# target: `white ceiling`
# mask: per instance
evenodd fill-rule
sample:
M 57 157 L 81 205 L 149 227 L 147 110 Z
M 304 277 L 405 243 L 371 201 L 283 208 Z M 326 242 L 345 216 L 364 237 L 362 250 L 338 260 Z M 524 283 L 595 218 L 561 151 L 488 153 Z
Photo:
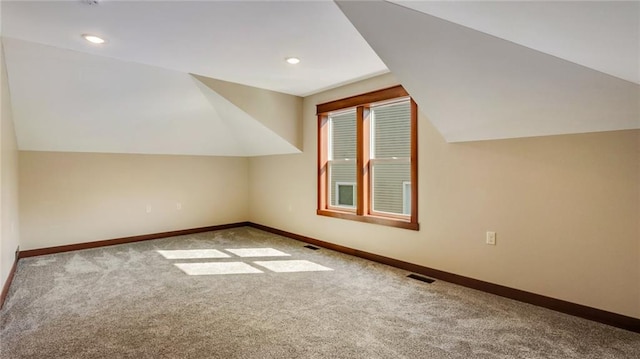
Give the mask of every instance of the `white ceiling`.
M 103 0 L 97 5 L 86 5 L 80 0 L 66 1 L 2 1 L 2 36 L 8 37 L 187 73 L 191 73 L 295 95 L 304 95 L 343 83 L 385 72 L 386 67 L 332 1 L 125 1 Z M 100 46 L 92 45 L 80 37 L 84 33 L 96 34 L 108 40 L 108 44 Z M 302 60 L 298 66 L 291 66 L 283 60 L 289 56 L 296 56 Z
M 420 106 L 422 110 L 448 142 L 511 138 L 640 128 L 640 87 L 637 83 L 625 80 L 482 32 L 389 2 L 377 1 L 361 2 L 339 1 L 341 9 L 383 60 Z M 610 35 L 615 34 L 632 49 L 609 45 L 609 50 L 618 52 L 595 58 L 612 60 L 599 63 L 604 70 L 634 79 L 638 65 L 637 56 L 633 67 L 626 59 L 616 62 L 616 56 L 633 56 L 640 48 L 627 42 L 627 36 L 637 43 L 638 18 L 627 14 L 615 3 L 612 8 L 620 15 L 620 21 L 629 25 L 619 29 L 602 31 Z M 579 26 L 556 37 L 546 37 L 538 44 L 550 47 L 589 36 L 595 31 L 579 32 L 584 26 Z M 594 7 L 589 4 L 579 11 L 582 20 L 592 19 L 594 24 L 607 24 L 608 20 L 597 22 L 599 15 L 607 14 L 605 2 Z M 482 11 L 488 11 L 494 19 L 509 15 L 516 10 L 508 3 L 504 9 L 496 3 L 492 3 Z M 545 3 L 547 13 L 564 12 L 565 3 Z M 606 41 L 596 37 L 595 53 L 601 51 Z M 637 3 L 629 3 L 623 10 L 633 11 L 638 10 Z M 551 15 L 549 24 L 552 28 L 560 25 Z M 579 58 L 580 52 L 564 50 L 566 54 Z M 507 27 L 492 24 L 494 30 L 506 31 Z M 455 14 L 460 17 L 465 11 L 473 11 L 473 6 Z M 533 13 L 532 17 L 544 23 L 544 19 Z M 520 38 L 519 34 L 511 35 L 505 32 L 511 39 Z M 509 23 L 504 20 L 497 23 L 504 25 Z M 587 55 L 583 62 L 591 60 Z
M 395 0 L 390 2 L 447 20 L 590 68 L 630 81 L 640 84 L 640 1 L 417 1 Z
M 241 108 L 189 73 L 285 93 L 304 96 L 391 70 L 449 142 L 640 128 L 640 2 L 571 2 L 344 1 L 308 1 L 131 1 L 103 0 L 91 7 L 80 0 L 34 2 L 1 0 L 1 26 L 19 147 L 26 150 L 221 155 L 247 156 L 297 152 L 299 144 L 284 140 L 272 124 Z M 103 36 L 109 43 L 97 47 L 80 38 L 84 32 Z M 297 56 L 303 61 L 294 67 L 283 61 L 286 56 Z
M 248 2 L 126 1 L 102 0 L 96 6 L 77 1 L 2 1 L 2 32 L 19 147 L 24 150 L 249 156 L 300 152 L 289 138 L 266 127 L 270 117 L 255 118 L 190 75 L 194 74 L 296 95 L 305 94 L 388 71 L 384 65 L 333 2 Z M 103 45 L 93 45 L 81 38 L 82 33 L 99 35 L 109 41 Z M 297 56 L 303 61 L 294 67 L 284 61 L 287 56 Z M 271 128 L 294 128 L 296 126 L 272 124 Z
M 259 122 L 188 74 L 109 58 L 12 39 L 4 39 L 6 64 L 9 71 L 9 81 L 18 145 L 21 150 L 51 151 L 162 154 L 249 156 L 300 152 L 296 148 Z

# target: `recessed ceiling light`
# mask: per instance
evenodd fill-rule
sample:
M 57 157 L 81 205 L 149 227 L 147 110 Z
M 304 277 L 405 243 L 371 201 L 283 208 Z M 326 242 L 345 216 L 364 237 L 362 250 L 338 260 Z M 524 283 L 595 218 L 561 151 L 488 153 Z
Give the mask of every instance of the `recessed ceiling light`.
M 105 43 L 105 40 L 97 36 L 88 34 L 83 34 L 82 37 L 86 40 L 92 43 L 97 44 L 101 44 Z
M 289 57 L 285 59 L 287 63 L 292 64 L 298 64 L 300 61 L 300 59 L 295 57 Z

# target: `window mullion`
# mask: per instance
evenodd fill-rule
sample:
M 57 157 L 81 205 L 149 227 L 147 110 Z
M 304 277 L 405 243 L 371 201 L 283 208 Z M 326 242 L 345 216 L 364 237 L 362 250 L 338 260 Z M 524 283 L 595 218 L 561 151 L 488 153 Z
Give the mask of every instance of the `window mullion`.
M 370 159 L 371 155 L 370 151 L 371 147 L 370 125 L 370 114 L 371 114 L 368 104 L 363 107 L 363 117 L 362 124 L 363 122 L 362 134 L 363 138 L 362 149 L 363 156 L 362 157 L 363 165 L 362 163 L 363 173 L 362 177 L 363 185 L 363 191 L 362 189 L 363 197 L 363 214 L 367 216 L 370 212 L 371 201 L 370 190 Z
M 357 106 L 356 117 L 357 155 L 356 171 L 357 193 L 357 198 L 356 215 L 364 215 L 365 199 L 365 193 L 364 170 L 364 148 L 366 140 L 364 134 L 364 126 L 365 110 L 364 106 Z

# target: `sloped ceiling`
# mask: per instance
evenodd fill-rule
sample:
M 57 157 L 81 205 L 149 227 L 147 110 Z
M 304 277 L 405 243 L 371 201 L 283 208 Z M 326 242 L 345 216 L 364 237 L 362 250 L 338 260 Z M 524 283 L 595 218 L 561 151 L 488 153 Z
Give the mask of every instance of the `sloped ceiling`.
M 250 156 L 300 152 L 301 144 L 301 97 L 391 70 L 420 105 L 421 110 L 449 142 L 640 128 L 640 2 L 563 2 L 337 1 L 259 1 L 99 1 L 99 5 L 87 5 L 82 1 L 2 1 L 2 33 L 19 148 L 26 150 Z M 84 32 L 105 36 L 107 44 L 96 47 L 80 38 Z M 282 61 L 288 56 L 299 56 L 303 61 L 295 67 Z
M 559 40 L 541 41 L 541 46 L 556 47 L 556 57 L 425 13 L 432 10 L 467 24 L 473 23 L 470 19 L 483 15 L 474 13 L 472 5 L 461 12 L 440 3 L 432 6 L 424 3 L 399 2 L 422 11 L 383 1 L 368 1 L 362 2 L 338 1 L 340 8 L 418 103 L 422 110 L 448 141 L 455 142 L 640 128 L 640 85 L 619 77 L 637 81 L 638 53 L 638 3 L 631 3 L 621 10 L 615 9 L 623 17 L 603 22 L 620 21 L 626 24 L 620 34 L 625 36 L 622 42 L 629 45 L 627 37 L 632 37 L 631 48 L 615 45 L 619 53 L 631 57 L 614 64 L 589 57 L 567 49 L 561 50 Z M 479 21 L 477 25 L 515 40 L 527 37 L 507 32 L 508 26 L 491 26 Z M 573 54 L 576 60 L 615 73 L 619 78 L 557 57 Z M 499 4 L 491 3 L 486 9 L 485 20 L 517 10 L 510 3 L 507 13 L 496 11 Z M 585 7 L 583 15 L 597 20 L 603 5 L 597 7 Z M 547 14 L 553 14 L 555 3 L 545 3 Z M 591 29 L 600 29 L 600 23 L 596 27 L 592 22 Z M 534 32 L 538 25 L 528 29 Z M 605 57 L 616 57 L 617 53 Z
M 299 149 L 294 144 L 300 143 L 296 131 L 299 126 L 289 126 L 297 124 L 300 113 L 296 106 L 287 106 L 279 111 L 282 116 L 289 116 L 291 121 L 283 121 L 279 125 L 279 132 L 275 132 L 268 128 L 263 121 L 264 117 L 259 114 L 255 118 L 246 112 L 246 108 L 237 106 L 206 83 L 205 78 L 194 76 L 194 80 L 211 105 L 219 118 L 224 119 L 227 131 L 219 131 L 224 135 L 229 136 L 241 145 L 243 155 L 248 156 L 279 154 L 300 153 Z M 276 94 L 290 98 L 288 102 L 302 102 L 292 96 L 277 93 Z M 266 90 L 255 89 L 263 94 L 271 92 Z M 254 94 L 254 99 L 259 99 L 260 95 Z M 293 143 L 285 141 L 288 137 Z M 255 119 L 260 117 L 261 121 Z
M 19 1 L 3 0 L 2 36 L 7 37 L 188 73 L 199 75 L 300 96 L 358 78 L 371 76 L 388 70 L 332 1 L 193 1 L 175 0 L 171 1 L 99 0 L 97 5 L 86 5 L 83 0 L 41 1 Z M 99 35 L 109 42 L 103 46 L 94 46 L 80 37 L 84 33 Z M 292 67 L 283 60 L 289 56 L 299 57 L 302 61 L 298 66 Z
M 575 63 L 633 82 L 640 84 L 640 1 L 416 1 L 394 0 L 390 2 L 453 22 Z
M 12 39 L 4 39 L 6 61 L 9 71 L 9 82 L 19 148 L 23 150 L 157 154 L 248 156 L 300 152 L 296 147 L 258 121 L 190 75 L 185 73 Z
M 299 148 L 302 148 L 302 125 L 299 120 L 301 115 L 302 107 L 302 102 L 300 98 L 282 93 L 260 89 L 255 87 L 247 86 L 197 75 L 192 76 L 206 86 L 210 91 L 212 90 L 227 100 L 227 101 L 241 109 L 247 114 L 256 119 L 260 119 L 261 123 L 280 135 L 284 139 Z
M 2 33 L 19 148 L 23 150 L 242 156 L 296 153 L 301 149 L 301 95 L 388 71 L 384 65 L 333 2 L 213 1 L 99 1 L 97 5 L 87 5 L 85 1 L 2 1 Z M 107 44 L 96 46 L 81 38 L 82 33 L 99 35 L 107 39 Z M 294 67 L 284 61 L 287 56 L 301 57 L 302 63 Z

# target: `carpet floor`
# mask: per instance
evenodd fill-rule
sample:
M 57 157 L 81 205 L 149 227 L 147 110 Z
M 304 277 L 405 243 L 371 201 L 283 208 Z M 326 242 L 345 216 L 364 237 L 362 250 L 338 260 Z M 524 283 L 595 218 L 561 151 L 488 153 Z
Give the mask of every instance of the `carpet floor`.
M 640 334 L 608 326 L 440 281 L 430 284 L 408 278 L 405 271 L 324 249 L 316 250 L 305 248 L 303 243 L 248 227 L 239 228 L 30 258 L 20 260 L 8 298 L 0 314 L 0 357 L 7 358 L 582 358 L 640 358 Z

